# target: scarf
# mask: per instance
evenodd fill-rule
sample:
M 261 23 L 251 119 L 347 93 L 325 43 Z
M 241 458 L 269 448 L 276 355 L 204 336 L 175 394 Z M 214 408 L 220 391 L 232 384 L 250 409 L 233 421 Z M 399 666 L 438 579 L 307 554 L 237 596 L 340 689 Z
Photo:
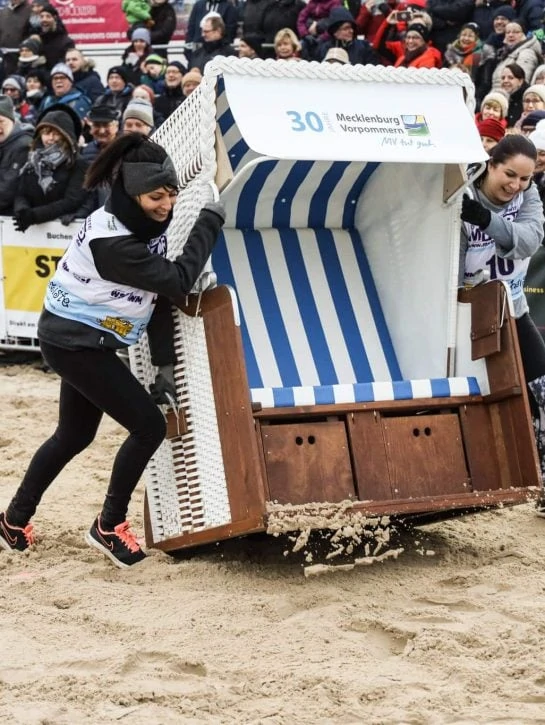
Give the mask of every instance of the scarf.
M 56 182 L 53 176 L 55 170 L 63 164 L 69 161 L 70 157 L 69 152 L 57 143 L 47 146 L 42 146 L 30 152 L 27 162 L 23 168 L 22 173 L 29 168 L 33 170 L 37 177 L 38 183 L 44 194 L 48 192 Z
M 128 229 L 141 241 L 147 242 L 160 236 L 165 233 L 172 219 L 173 210 L 164 222 L 159 222 L 152 219 L 144 213 L 138 202 L 127 194 L 123 186 L 121 178 L 119 176 L 113 184 L 109 202 L 110 210 L 122 223 Z
M 412 51 L 405 51 L 401 65 L 405 67 L 408 67 L 410 63 L 424 53 L 428 49 L 429 45 L 425 45 L 420 48 L 416 49 Z

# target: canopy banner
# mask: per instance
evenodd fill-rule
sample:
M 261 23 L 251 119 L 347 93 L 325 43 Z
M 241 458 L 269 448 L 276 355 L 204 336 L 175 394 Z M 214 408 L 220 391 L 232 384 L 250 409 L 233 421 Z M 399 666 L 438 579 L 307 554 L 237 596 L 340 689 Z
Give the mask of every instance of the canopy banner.
M 37 324 L 42 308 L 47 285 L 73 236 L 79 229 L 80 224 L 76 222 L 67 227 L 58 222 L 32 226 L 24 233 L 16 231 L 11 217 L 0 217 L 1 268 L 3 284 L 2 309 L 0 313 L 0 339 L 8 336 L 30 338 L 37 338 Z M 2 330 L 2 319 L 4 326 Z
M 224 73 L 227 98 L 234 118 L 245 141 L 255 152 L 278 159 L 401 162 L 453 164 L 479 162 L 487 159 L 474 120 L 464 102 L 461 87 L 436 84 L 408 84 L 343 80 L 251 77 Z
M 56 8 L 70 36 L 78 46 L 88 44 L 128 44 L 127 30 L 129 25 L 123 12 L 121 1 L 103 0 L 51 0 L 50 4 Z M 185 36 L 185 30 L 189 13 L 194 0 L 174 0 L 173 4 L 177 17 L 177 28 L 172 40 L 182 40 Z M 7 4 L 0 0 L 0 6 Z

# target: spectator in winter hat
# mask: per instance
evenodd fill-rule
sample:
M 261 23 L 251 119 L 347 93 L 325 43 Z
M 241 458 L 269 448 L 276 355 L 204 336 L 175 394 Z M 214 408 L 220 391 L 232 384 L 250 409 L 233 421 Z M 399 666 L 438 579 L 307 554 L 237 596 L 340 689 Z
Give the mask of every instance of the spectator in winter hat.
M 322 62 L 330 64 L 349 64 L 349 58 L 347 52 L 342 48 L 331 47 L 327 52 Z
M 141 65 L 143 60 L 154 51 L 151 46 L 151 38 L 149 30 L 139 27 L 132 31 L 131 36 L 131 43 L 124 51 L 122 57 L 121 65 L 125 67 L 127 75 L 127 81 L 135 85 L 140 82 L 140 77 L 143 71 Z
M 507 124 L 506 118 L 508 111 L 508 97 L 502 92 L 498 91 L 488 93 L 482 100 L 479 113 L 477 113 L 475 118 L 476 122 L 490 118 L 500 121 L 506 128 Z
M 31 37 L 24 40 L 19 47 L 19 55 L 17 67 L 17 74 L 25 77 L 30 70 L 36 68 L 45 68 L 46 64 L 46 60 L 42 53 L 42 45 L 40 40 L 35 37 Z
M 45 4 L 40 14 L 40 34 L 42 43 L 43 53 L 46 59 L 46 64 L 48 69 L 52 69 L 54 65 L 64 60 L 67 51 L 75 46 L 72 38 L 68 35 L 56 8 L 49 4 Z
M 140 133 L 146 136 L 150 135 L 154 127 L 153 110 L 152 104 L 141 99 L 131 100 L 123 114 L 123 133 L 135 132 Z
M 47 91 L 48 73 L 42 68 L 30 69 L 27 75 L 25 81 L 26 100 L 34 109 L 34 117 L 38 116 L 38 110 Z
M 202 80 L 202 75 L 197 68 L 192 68 L 184 77 L 182 81 L 182 90 L 185 98 L 187 98 L 200 84 Z
M 435 68 L 441 68 L 443 63 L 440 51 L 429 43 L 430 35 L 429 27 L 423 23 L 412 21 L 408 26 L 403 41 L 389 40 L 390 37 L 395 37 L 396 33 L 397 18 L 396 13 L 391 13 L 386 22 L 390 26 L 390 30 L 382 34 L 378 46 L 378 51 L 381 57 L 390 58 L 394 61 L 394 67 Z
M 26 102 L 25 97 L 25 80 L 22 76 L 12 75 L 5 79 L 2 84 L 2 93 L 9 96 L 13 102 L 15 114 L 15 118 L 20 121 L 28 123 L 33 123 L 35 118 L 35 109 Z
M 160 94 L 165 88 L 164 80 L 167 64 L 166 60 L 161 56 L 155 53 L 152 53 L 145 58 L 142 66 L 144 71 L 140 78 L 140 83 L 150 86 L 153 90 L 155 94 Z
M 505 129 L 499 121 L 489 118 L 490 119 L 482 120 L 476 124 L 481 138 L 481 140 L 484 148 L 487 153 L 505 136 Z
M 14 107 L 11 98 L 5 95 L 0 95 L 0 215 L 10 216 L 13 212 L 13 204 L 15 199 L 17 187 L 17 179 L 22 168 L 26 162 L 33 133 L 23 126 L 16 120 Z
M 520 130 L 521 134 L 527 137 L 535 130 L 537 125 L 541 120 L 545 119 L 545 110 L 538 110 L 530 113 L 525 117 Z
M 165 76 L 165 87 L 162 93 L 156 99 L 154 105 L 154 109 L 165 121 L 183 101 L 185 97 L 182 86 L 183 79 L 187 69 L 179 61 L 170 61 L 167 66 Z
M 262 49 L 263 37 L 260 35 L 248 33 L 241 37 L 238 52 L 239 58 L 247 57 L 251 59 L 263 57 L 263 47 Z
M 105 92 L 96 99 L 93 105 L 110 105 L 118 110 L 120 117 L 130 101 L 132 92 L 134 88 L 133 84 L 129 82 L 129 72 L 126 66 L 120 65 L 111 67 L 108 71 Z
M 530 86 L 524 90 L 522 98 L 522 114 L 514 126 L 517 131 L 522 132 L 522 130 L 525 126 L 525 120 L 528 115 L 535 111 L 545 110 L 545 85 L 536 84 L 535 86 Z M 527 133 L 523 135 L 528 135 Z
M 92 105 L 91 99 L 75 86 L 72 72 L 69 66 L 64 63 L 58 63 L 51 69 L 51 83 L 52 93 L 46 96 L 43 100 L 40 111 L 46 111 L 52 104 L 62 103 L 71 107 L 78 115 L 80 119 L 84 119 Z
M 150 86 L 144 84 L 140 84 L 133 89 L 132 93 L 131 100 L 142 100 L 151 103 L 153 110 L 153 125 L 155 129 L 159 127 L 164 120 L 164 117 L 156 111 L 155 105 L 156 101 L 156 96 L 153 90 Z
M 76 113 L 66 104 L 56 104 L 44 112 L 38 119 L 28 159 L 20 174 L 16 198 L 14 204 L 14 212 L 17 230 L 24 232 L 29 226 L 60 218 L 62 223 L 67 224 L 77 217 L 85 217 L 92 206 L 93 196 L 83 188 L 84 175 L 87 165 L 81 158 L 78 149 L 78 139 L 81 132 L 81 122 Z
M 341 47 L 348 53 L 350 64 L 378 64 L 378 58 L 367 40 L 363 40 L 356 37 L 356 23 L 349 10 L 344 7 L 332 7 L 327 22 L 327 35 L 319 41 L 311 55 L 305 54 L 309 46 L 303 49 L 303 59 L 322 61 L 331 47 Z
M 121 113 L 111 105 L 93 105 L 87 117 L 90 124 L 90 133 L 92 140 L 83 147 L 81 154 L 83 159 L 89 163 L 97 157 L 100 151 L 111 143 L 117 137 L 120 127 Z

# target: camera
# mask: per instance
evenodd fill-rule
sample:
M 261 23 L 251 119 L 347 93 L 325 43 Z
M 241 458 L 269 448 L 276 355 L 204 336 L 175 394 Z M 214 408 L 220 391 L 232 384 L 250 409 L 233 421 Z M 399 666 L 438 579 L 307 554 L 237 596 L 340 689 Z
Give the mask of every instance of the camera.
M 397 16 L 397 20 L 400 21 L 404 21 L 406 22 L 410 20 L 412 16 L 412 14 L 411 10 L 401 10 L 403 11 L 398 11 Z

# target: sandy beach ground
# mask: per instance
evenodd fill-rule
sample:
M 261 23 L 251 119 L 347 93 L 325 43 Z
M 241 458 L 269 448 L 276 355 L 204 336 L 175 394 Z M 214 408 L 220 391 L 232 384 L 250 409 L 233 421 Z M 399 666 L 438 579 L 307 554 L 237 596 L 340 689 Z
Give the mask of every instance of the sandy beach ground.
M 530 504 L 456 519 L 402 535 L 395 543 L 405 549 L 398 557 L 348 571 L 332 570 L 320 576 L 305 576 L 302 556 L 289 552 L 289 541 L 268 537 L 227 542 L 178 560 L 153 550 L 147 560 L 132 570 L 121 572 L 84 543 L 83 536 L 100 507 L 114 454 L 124 434 L 109 420 L 104 422 L 94 445 L 71 464 L 47 493 L 34 521 L 40 539 L 35 549 L 23 554 L 0 552 L 0 723 L 43 725 L 115 723 L 142 725 L 193 723 L 337 724 L 545 723 L 545 520 L 536 518 Z M 55 428 L 58 379 L 30 366 L 0 367 L 0 509 L 7 504 L 35 447 Z M 143 487 L 139 484 L 130 515 L 136 529 L 142 533 Z

